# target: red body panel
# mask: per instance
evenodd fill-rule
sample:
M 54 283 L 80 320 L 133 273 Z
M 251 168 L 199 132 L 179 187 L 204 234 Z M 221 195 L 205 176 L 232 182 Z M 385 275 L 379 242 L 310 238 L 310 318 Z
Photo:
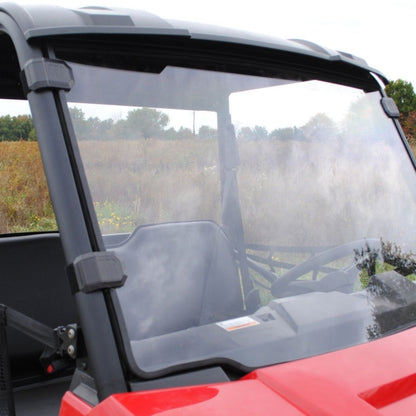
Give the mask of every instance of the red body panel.
M 275 415 L 317 415 L 321 416 L 380 415 L 405 415 L 416 414 L 416 328 L 370 343 L 307 359 L 260 369 L 235 382 L 143 392 L 117 394 L 107 399 L 94 408 L 80 405 L 80 400 L 70 393 L 65 394 L 60 416 L 93 416 L 156 415 L 160 413 L 164 415 Z

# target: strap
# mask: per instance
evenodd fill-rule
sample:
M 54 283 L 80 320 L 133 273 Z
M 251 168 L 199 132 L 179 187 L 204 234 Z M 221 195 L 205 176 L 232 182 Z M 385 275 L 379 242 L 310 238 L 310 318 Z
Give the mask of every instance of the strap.
M 8 326 L 13 328 L 45 345 L 46 347 L 41 359 L 47 373 L 51 374 L 61 369 L 68 367 L 68 357 L 75 358 L 77 353 L 76 349 L 77 333 L 77 328 L 75 324 L 60 327 L 53 329 L 3 304 L 0 304 L 0 416 L 15 416 L 15 411 L 8 351 L 6 328 Z
M 55 330 L 11 308 L 4 305 L 0 304 L 0 308 L 2 308 L 5 312 L 6 317 L 7 321 L 7 325 L 34 339 L 47 346 L 54 349 L 58 349 L 59 345 Z
M 11 327 L 43 344 L 45 348 L 40 358 L 41 365 L 48 374 L 52 374 L 68 367 L 72 365 L 73 361 L 78 355 L 78 327 L 75 323 L 53 329 L 7 306 L 0 304 L 0 308 L 3 312 L 5 321 L 5 325 Z M 1 412 L 0 416 L 3 416 Z

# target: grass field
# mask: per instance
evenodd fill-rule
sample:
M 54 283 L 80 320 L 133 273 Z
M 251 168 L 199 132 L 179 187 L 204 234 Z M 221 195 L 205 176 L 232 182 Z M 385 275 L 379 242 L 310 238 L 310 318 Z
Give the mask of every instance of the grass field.
M 144 140 L 142 141 L 80 142 L 81 153 L 87 156 L 86 171 L 91 173 L 90 182 L 94 203 L 101 228 L 104 233 L 130 231 L 139 224 L 155 222 L 196 219 L 212 219 L 221 223 L 219 173 L 215 141 L 182 141 Z M 254 219 L 245 227 L 248 238 L 255 233 L 264 242 L 270 242 L 268 236 L 279 228 L 280 234 L 291 235 L 300 240 L 303 236 L 296 236 L 296 223 L 301 216 L 309 215 L 314 204 L 318 207 L 326 202 L 312 196 L 311 186 L 308 177 L 314 167 L 308 166 L 294 174 L 289 159 L 289 150 L 293 147 L 291 143 L 276 142 L 272 144 L 256 142 L 246 142 L 240 149 L 241 167 L 239 177 L 243 210 L 243 215 Z M 0 233 L 53 230 L 57 227 L 36 142 L 0 142 Z M 261 216 L 258 202 L 270 193 L 270 188 L 275 191 L 284 220 L 270 210 L 274 208 L 266 201 Z M 294 200 L 301 185 L 303 192 L 311 192 L 309 207 L 304 207 L 300 204 L 295 206 L 297 212 L 293 216 L 294 205 L 288 202 Z M 280 165 L 278 173 L 275 167 L 277 161 L 272 155 L 278 152 L 287 152 L 286 166 Z M 339 221 L 339 210 L 334 213 L 334 218 L 328 218 L 318 226 L 330 230 L 334 221 Z M 278 181 L 277 176 L 288 175 L 297 183 L 297 188 L 283 180 Z M 305 154 L 313 150 L 313 144 L 297 144 Z M 340 218 L 347 223 L 349 219 L 347 213 Z M 107 169 L 111 166 L 111 180 Z M 339 182 L 330 186 L 344 186 Z M 314 222 L 312 217 L 305 222 Z M 294 231 L 283 232 L 285 228 Z M 293 218 L 292 223 L 285 218 Z
M 51 230 L 56 229 L 56 223 L 39 152 L 37 142 L 19 141 L 21 142 L 0 142 L 0 234 L 18 232 Z

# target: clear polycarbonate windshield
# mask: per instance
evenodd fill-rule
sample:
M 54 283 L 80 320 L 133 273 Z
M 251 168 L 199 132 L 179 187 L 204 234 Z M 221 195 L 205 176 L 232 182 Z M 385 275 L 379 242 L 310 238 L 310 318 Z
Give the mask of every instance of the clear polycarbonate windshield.
M 415 172 L 409 156 L 392 120 L 383 111 L 380 94 L 317 80 L 301 82 L 286 79 L 272 78 L 167 66 L 159 73 L 145 73 L 69 63 L 74 73 L 75 86 L 66 96 L 97 219 L 108 250 L 116 251 L 129 275 L 124 287 L 117 289 L 113 299 L 131 368 L 138 374 L 157 375 L 192 366 L 222 363 L 248 369 L 319 354 L 372 340 L 413 325 L 416 310 L 415 261 Z

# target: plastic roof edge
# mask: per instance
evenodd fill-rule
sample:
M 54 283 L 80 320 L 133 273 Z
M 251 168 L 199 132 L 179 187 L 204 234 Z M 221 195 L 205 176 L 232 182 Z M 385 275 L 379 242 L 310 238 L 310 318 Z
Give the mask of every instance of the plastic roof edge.
M 193 39 L 231 43 L 273 49 L 330 61 L 341 61 L 354 66 L 359 67 L 379 75 L 384 81 L 388 81 L 386 77 L 377 70 L 368 66 L 365 60 L 348 53 L 331 50 L 309 41 L 300 39 L 292 39 L 288 40 L 259 34 L 205 24 L 175 20 L 163 19 L 154 14 L 134 9 L 114 8 L 95 6 L 72 9 L 54 5 L 32 5 L 24 6 L 9 2 L 0 3 L 0 11 L 9 15 L 16 23 L 28 41 L 32 39 L 64 35 L 107 34 L 134 35 L 156 35 L 189 37 Z

